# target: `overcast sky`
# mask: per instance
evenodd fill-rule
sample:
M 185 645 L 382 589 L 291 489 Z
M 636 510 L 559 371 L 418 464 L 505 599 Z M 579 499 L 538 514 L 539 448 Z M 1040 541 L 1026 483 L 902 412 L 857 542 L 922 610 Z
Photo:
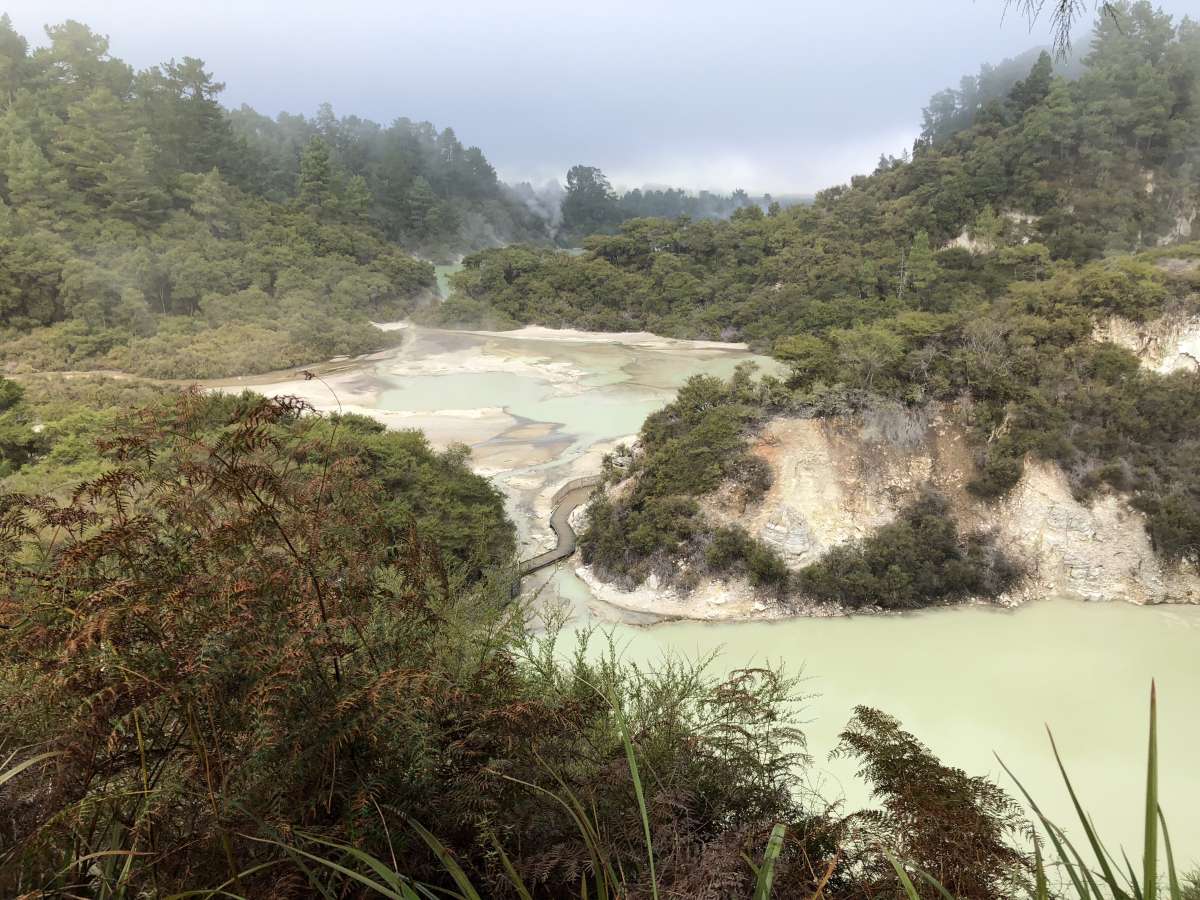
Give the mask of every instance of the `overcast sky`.
M 227 86 L 222 102 L 231 107 L 246 103 L 271 116 L 283 110 L 310 114 L 324 100 L 337 110 L 385 122 L 401 116 L 452 126 L 464 143 L 479 145 L 505 179 L 545 181 L 577 162 L 600 166 L 619 185 L 634 186 L 649 182 L 782 193 L 813 191 L 871 169 L 881 152 L 899 153 L 915 137 L 921 109 L 930 94 L 977 70 L 980 61 L 997 62 L 1047 40 L 1048 22 L 1030 28 L 1018 15 L 1003 16 L 1003 0 L 682 0 L 594 0 L 589 4 L 546 0 L 249 0 L 181 3 L 141 0 L 10 0 L 6 7 L 17 29 L 35 44 L 43 43 L 43 24 L 74 18 L 111 37 L 113 53 L 139 68 L 181 55 L 200 56 Z M 1166 0 L 1162 6 L 1180 17 L 1196 0 Z

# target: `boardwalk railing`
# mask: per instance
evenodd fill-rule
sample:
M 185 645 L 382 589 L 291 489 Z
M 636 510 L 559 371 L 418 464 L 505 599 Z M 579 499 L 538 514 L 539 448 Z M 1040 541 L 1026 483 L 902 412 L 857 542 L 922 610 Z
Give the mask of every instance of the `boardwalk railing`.
M 518 577 L 522 577 L 568 557 L 574 553 L 576 548 L 576 536 L 569 522 L 570 515 L 576 508 L 587 500 L 590 493 L 584 491 L 601 483 L 603 479 L 601 475 L 590 475 L 572 479 L 558 488 L 552 497 L 550 526 L 556 537 L 557 542 L 555 547 L 531 558 L 520 562 L 518 570 Z
M 558 488 L 554 494 L 551 501 L 551 506 L 552 512 L 567 494 L 577 489 L 584 487 L 593 487 L 599 484 L 603 479 L 603 475 L 586 475 L 569 480 Z

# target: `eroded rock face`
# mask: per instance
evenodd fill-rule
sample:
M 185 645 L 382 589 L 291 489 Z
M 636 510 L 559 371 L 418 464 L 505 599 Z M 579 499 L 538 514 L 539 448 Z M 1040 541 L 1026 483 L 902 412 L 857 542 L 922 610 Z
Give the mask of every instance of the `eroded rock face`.
M 1144 366 L 1161 374 L 1168 374 L 1178 371 L 1200 371 L 1200 315 L 1174 314 L 1144 323 L 1136 323 L 1120 317 L 1112 317 L 1096 326 L 1092 336 L 1095 340 L 1111 342 L 1136 354 Z
M 899 447 L 856 419 L 778 419 L 767 425 L 754 450 L 771 465 L 775 480 L 763 500 L 741 511 L 722 491 L 704 501 L 710 516 L 719 522 L 737 523 L 778 549 L 792 568 L 818 560 L 829 548 L 849 540 L 866 537 L 891 520 L 929 484 L 945 496 L 961 530 L 992 529 L 1002 550 L 1024 563 L 1030 576 L 1007 600 L 1013 602 L 1049 594 L 1074 596 L 1090 600 L 1124 600 L 1132 602 L 1200 602 L 1200 572 L 1161 561 L 1152 550 L 1142 515 L 1131 508 L 1125 498 L 1108 493 L 1087 504 L 1075 499 L 1064 475 L 1055 465 L 1029 460 L 1022 480 L 1004 499 L 988 504 L 977 499 L 964 488 L 973 473 L 972 454 L 963 428 L 937 416 L 926 425 L 920 439 Z
M 1124 600 L 1137 603 L 1172 602 L 1200 602 L 1200 575 L 1193 569 L 1162 561 L 1153 551 L 1142 514 L 1130 507 L 1126 498 L 1108 493 L 1085 505 L 1073 497 L 1065 475 L 1053 464 L 1029 460 L 1022 479 L 1010 494 L 994 505 L 975 504 L 979 521 L 996 528 L 1001 547 L 1027 564 L 1031 576 L 1019 590 L 1026 597 L 1049 593 L 1077 596 L 1087 600 Z
M 1194 208 L 1188 210 L 1180 210 L 1177 214 L 1173 227 L 1169 232 L 1158 239 L 1157 244 L 1163 246 L 1190 239 L 1195 229 L 1196 219 L 1200 209 Z

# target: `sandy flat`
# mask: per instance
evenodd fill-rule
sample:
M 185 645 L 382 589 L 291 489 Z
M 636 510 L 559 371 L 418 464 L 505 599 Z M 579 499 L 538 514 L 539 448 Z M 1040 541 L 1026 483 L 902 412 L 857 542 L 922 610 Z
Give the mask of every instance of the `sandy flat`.
M 386 361 L 381 370 L 392 376 L 429 376 L 475 374 L 505 374 L 535 378 L 558 385 L 574 386 L 589 373 L 569 362 L 551 360 L 547 358 L 531 358 L 527 355 L 496 353 L 485 347 L 471 347 L 462 349 L 428 355 L 399 355 Z
M 746 584 L 734 582 L 727 583 L 707 581 L 690 594 L 682 595 L 672 589 L 659 586 L 652 579 L 631 591 L 625 591 L 600 580 L 588 566 L 576 565 L 575 574 L 587 585 L 595 599 L 623 611 L 673 618 L 704 620 L 742 620 L 780 618 L 789 613 L 780 606 L 759 600 Z
M 578 343 L 593 343 L 618 344 L 649 349 L 667 350 L 672 349 L 689 350 L 706 349 L 715 350 L 746 351 L 749 347 L 744 343 L 678 339 L 660 336 L 647 332 L 603 332 L 572 329 L 554 329 L 541 326 L 526 326 L 518 329 L 507 331 L 466 331 L 466 333 L 490 337 L 521 340 Z
M 201 382 L 203 388 L 228 393 L 239 393 L 245 389 L 268 396 L 296 396 L 321 411 L 336 411 L 340 408 L 347 412 L 353 411 L 375 416 L 375 403 L 382 386 L 368 369 L 352 369 L 327 374 L 309 380 L 297 375 L 280 379 L 279 372 L 269 376 L 225 379 Z

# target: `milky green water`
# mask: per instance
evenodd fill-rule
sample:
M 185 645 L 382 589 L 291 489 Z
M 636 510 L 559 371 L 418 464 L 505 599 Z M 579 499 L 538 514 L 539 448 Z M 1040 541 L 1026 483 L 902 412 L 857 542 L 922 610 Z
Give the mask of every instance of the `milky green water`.
M 856 703 L 876 706 L 895 716 L 946 761 L 975 774 L 986 774 L 1012 789 L 992 754 L 997 752 L 1035 794 L 1049 815 L 1076 835 L 1071 808 L 1053 765 L 1043 723 L 1051 725 L 1078 790 L 1100 829 L 1136 859 L 1140 853 L 1149 683 L 1159 681 L 1161 798 L 1178 856 L 1200 865 L 1200 607 L 1153 607 L 1048 599 L 1009 611 L 977 606 L 894 616 L 745 623 L 680 622 L 643 627 L 610 624 L 630 659 L 651 663 L 667 651 L 697 657 L 720 649 L 714 672 L 771 661 L 806 673 L 808 734 L 815 784 L 828 798 L 843 797 L 851 807 L 869 801 L 849 763 L 826 760 Z M 569 389 L 545 379 L 505 373 L 385 377 L 381 408 L 424 411 L 498 406 L 525 420 L 554 424 L 572 440 L 558 459 L 501 473 L 497 483 L 537 468 L 553 483 L 554 472 L 592 444 L 635 433 L 646 415 L 668 402 L 677 386 L 697 371 L 726 375 L 749 354 L 700 352 L 684 355 L 608 345 L 555 344 L 491 339 L 506 354 L 569 364 L 587 374 Z M 604 607 L 566 565 L 552 575 L 549 590 L 574 604 L 579 627 L 595 616 L 606 624 L 624 615 Z
M 1200 863 L 1200 607 L 1138 607 L 1128 604 L 1048 599 L 1014 610 L 972 607 L 887 616 L 738 623 L 675 622 L 646 627 L 610 626 L 628 659 L 651 664 L 670 652 L 698 658 L 719 650 L 713 672 L 768 662 L 805 672 L 807 735 L 814 760 L 813 781 L 826 798 L 844 797 L 851 807 L 870 801 L 850 762 L 827 760 L 856 704 L 875 706 L 895 716 L 944 760 L 973 774 L 985 774 L 1017 793 L 992 754 L 998 754 L 1027 786 L 1048 815 L 1075 835 L 1074 816 L 1053 762 L 1044 724 L 1052 729 L 1078 792 L 1107 840 L 1124 844 L 1132 859 L 1141 849 L 1149 685 L 1158 679 L 1161 798 L 1178 856 Z
M 647 416 L 669 402 L 688 376 L 704 373 L 727 378 L 739 363 L 751 361 L 768 368 L 773 365 L 769 359 L 745 352 L 699 351 L 691 355 L 607 344 L 564 344 L 499 337 L 487 340 L 488 345 L 502 354 L 567 365 L 584 373 L 577 383 L 568 384 L 541 377 L 500 372 L 429 375 L 397 375 L 382 371 L 376 375 L 384 387 L 376 404 L 382 409 L 420 412 L 498 407 L 520 419 L 559 426 L 560 432 L 573 438 L 572 450 L 576 452 L 594 444 L 637 433 Z
M 532 422 L 556 424 L 581 447 L 616 436 L 636 433 L 647 416 L 662 406 L 671 397 L 668 390 L 625 385 L 615 386 L 601 385 L 588 390 L 584 396 L 563 393 L 553 384 L 540 379 L 503 373 L 403 377 L 393 379 L 395 386 L 384 391 L 379 402 L 384 409 L 421 411 L 498 407 L 515 416 Z

